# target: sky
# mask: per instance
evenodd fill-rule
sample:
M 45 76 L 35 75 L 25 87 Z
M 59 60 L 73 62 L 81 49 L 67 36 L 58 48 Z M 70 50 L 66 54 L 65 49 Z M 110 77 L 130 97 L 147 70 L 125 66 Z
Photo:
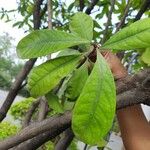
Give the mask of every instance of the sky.
M 5 23 L 4 20 L 0 20 L 0 34 L 2 34 L 4 32 L 8 32 L 10 36 L 11 36 L 16 39 L 14 41 L 14 46 L 15 44 L 16 46 L 19 41 L 25 34 L 23 29 L 19 29 L 16 27 L 14 28 L 13 26 L 12 28 L 13 22 L 9 22 Z M 0 0 L 0 11 L 1 9 L 2 8 L 6 8 L 4 9 L 10 10 L 16 8 L 17 6 L 16 0 Z M 19 17 L 18 15 L 16 19 L 20 19 L 20 15 Z

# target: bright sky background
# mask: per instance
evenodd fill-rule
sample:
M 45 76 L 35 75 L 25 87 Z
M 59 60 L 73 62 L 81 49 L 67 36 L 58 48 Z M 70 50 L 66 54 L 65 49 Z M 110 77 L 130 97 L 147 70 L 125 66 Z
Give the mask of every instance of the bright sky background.
M 19 29 L 16 27 L 12 27 L 13 22 L 9 22 L 5 23 L 4 20 L 0 20 L 0 34 L 4 32 L 8 32 L 10 35 L 11 36 L 14 38 L 15 38 L 14 44 L 16 45 L 18 42 L 25 34 L 23 29 Z M 0 10 L 2 7 L 8 10 L 15 9 L 17 6 L 16 0 L 0 0 Z M 18 15 L 16 19 L 20 19 L 20 15 L 19 17 Z

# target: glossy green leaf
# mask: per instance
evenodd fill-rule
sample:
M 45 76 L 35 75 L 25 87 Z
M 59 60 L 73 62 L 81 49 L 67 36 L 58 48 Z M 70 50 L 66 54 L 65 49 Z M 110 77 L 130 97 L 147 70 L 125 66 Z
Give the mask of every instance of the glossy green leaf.
M 147 48 L 143 54 L 142 54 L 141 58 L 143 62 L 149 65 L 150 65 L 150 48 Z
M 18 55 L 22 58 L 34 58 L 47 55 L 67 48 L 73 46 L 86 43 L 90 43 L 89 41 L 76 36 L 76 35 L 60 31 L 52 30 L 35 30 L 37 31 L 33 31 L 33 32 L 22 39 L 17 46 L 17 51 Z
M 67 57 L 62 57 L 50 60 L 44 63 L 39 66 L 34 68 L 31 72 L 29 76 L 28 83 L 28 88 L 30 92 L 33 97 L 37 97 L 45 94 L 49 91 L 53 89 L 59 82 L 59 81 L 73 70 L 77 64 L 80 58 L 80 56 L 65 56 Z
M 88 144 L 95 145 L 99 143 L 107 133 L 109 130 L 112 124 L 115 112 L 116 100 L 115 86 L 113 77 L 109 67 L 108 67 L 106 62 L 99 52 L 98 54 L 97 59 L 97 60 L 91 73 L 89 77 L 86 82 L 81 94 L 78 99 L 75 105 L 75 107 L 73 111 L 72 126 L 74 132 L 77 137 L 82 141 Z
M 88 77 L 88 72 L 87 63 L 84 63 L 79 69 L 75 70 L 75 71 L 71 79 L 69 80 L 65 94 L 67 98 L 69 98 L 71 100 L 75 100 L 80 94 L 83 88 Z
M 54 94 L 50 92 L 45 95 L 47 100 L 50 107 L 51 108 L 55 111 L 59 113 L 63 113 L 64 111 L 62 105 L 60 104 L 58 96 L 54 95 Z
M 107 49 L 122 50 L 126 50 L 137 49 L 150 47 L 150 18 L 147 18 L 136 22 L 125 28 L 121 30 L 109 39 L 102 47 L 102 48 Z
M 86 13 L 79 12 L 77 13 L 72 17 L 69 28 L 70 28 L 71 32 L 77 35 L 78 36 L 88 40 L 91 41 L 93 37 L 93 22 L 92 18 L 88 15 L 84 14 Z

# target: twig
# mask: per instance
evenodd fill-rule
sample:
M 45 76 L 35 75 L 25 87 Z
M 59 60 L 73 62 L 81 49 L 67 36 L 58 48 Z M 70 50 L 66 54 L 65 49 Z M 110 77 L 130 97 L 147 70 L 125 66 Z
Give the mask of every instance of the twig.
M 44 120 L 48 112 L 48 103 L 45 99 L 45 97 L 42 97 L 40 101 L 39 108 L 39 112 L 38 121 L 40 121 Z
M 84 0 L 79 0 L 80 11 L 83 11 L 84 7 L 85 7 L 84 2 Z
M 88 146 L 86 143 L 83 149 L 83 150 L 87 150 L 87 146 Z
M 38 106 L 40 102 L 40 99 L 36 100 L 38 101 L 33 102 L 30 108 L 26 114 L 25 118 L 22 124 L 22 128 L 24 128 L 28 126 L 32 117 L 33 114 L 35 110 Z
M 64 136 L 60 139 L 56 145 L 54 150 L 66 150 L 67 148 L 71 143 L 74 137 L 74 135 L 71 129 L 72 128 L 68 128 L 65 132 L 64 130 Z
M 116 32 L 117 32 L 124 26 L 126 17 L 127 17 L 129 10 L 131 2 L 131 0 L 128 0 L 124 13 L 123 18 L 122 16 L 121 20 L 117 26 L 115 33 Z
M 91 15 L 91 12 L 96 4 L 97 4 L 99 0 L 92 0 L 90 6 L 86 9 L 85 13 L 89 15 L 90 13 Z
M 35 30 L 39 29 L 41 24 L 41 20 L 40 15 L 41 5 L 43 1 L 44 0 L 35 0 L 34 11 L 33 12 L 33 16 L 34 30 Z
M 102 44 L 106 41 L 108 37 L 107 38 L 108 34 L 109 27 L 111 24 L 111 19 L 114 8 L 115 2 L 115 0 L 111 0 L 110 3 L 111 1 L 111 5 L 110 10 L 108 14 L 107 20 L 105 28 L 103 35 L 103 38 L 101 42 Z
M 150 0 L 145 0 L 142 5 L 134 20 L 134 22 L 140 19 L 144 13 L 144 12 L 150 8 Z
M 47 5 L 46 3 L 43 9 L 40 13 L 40 19 L 42 19 L 47 10 Z
M 48 28 L 51 29 L 52 29 L 52 1 L 51 0 L 47 0 L 47 4 L 48 16 Z

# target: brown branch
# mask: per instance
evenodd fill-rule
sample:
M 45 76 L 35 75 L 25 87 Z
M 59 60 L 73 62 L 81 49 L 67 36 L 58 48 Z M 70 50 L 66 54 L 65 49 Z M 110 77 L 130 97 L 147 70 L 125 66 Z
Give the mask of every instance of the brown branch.
M 117 32 L 124 26 L 126 17 L 128 16 L 129 8 L 130 8 L 131 0 L 128 0 L 124 13 L 124 14 L 121 19 L 121 20 L 117 26 L 115 33 L 116 32 Z
M 52 29 L 52 1 L 51 0 L 47 0 L 47 4 L 48 16 L 48 29 Z
M 107 20 L 105 28 L 103 35 L 103 38 L 101 42 L 103 44 L 107 39 L 109 27 L 111 25 L 111 21 L 113 10 L 114 10 L 115 0 L 111 0 L 110 3 L 111 1 L 111 5 L 110 10 L 108 14 Z
M 35 0 L 34 11 L 33 12 L 33 16 L 34 30 L 35 30 L 39 29 L 41 24 L 40 13 L 41 7 L 43 0 Z
M 25 80 L 28 74 L 32 68 L 36 60 L 37 59 L 30 59 L 30 60 L 26 62 L 23 68 L 19 74 L 17 76 L 14 83 L 11 86 L 8 94 L 3 104 L 0 109 L 0 123 L 6 116 L 6 115 L 14 100 L 19 91 L 23 81 Z
M 99 0 L 92 0 L 90 6 L 86 9 L 85 13 L 89 15 L 90 13 L 91 15 L 91 12 L 96 4 L 97 4 Z
M 32 59 L 30 59 L 30 60 L 26 62 L 23 68 L 19 74 L 17 76 L 15 81 L 10 88 L 9 92 L 0 110 L 0 122 L 5 118 L 7 113 L 13 102 L 16 96 L 21 88 L 21 86 L 23 82 L 26 78 L 33 66 L 36 61 L 36 58 Z M 34 25 L 34 30 L 39 29 L 41 22 L 39 15 L 40 17 L 40 7 L 43 1 L 44 0 L 36 0 L 35 3 L 33 15 Z
M 125 108 L 125 107 L 133 105 L 142 103 L 145 104 L 150 105 L 150 91 L 144 91 L 144 92 L 140 90 L 134 89 L 132 89 L 132 90 L 124 92 L 125 93 L 122 93 L 117 96 L 117 110 L 120 109 Z
M 134 75 L 133 76 L 129 75 L 126 77 L 122 79 L 116 81 L 117 95 L 129 90 L 135 88 L 140 84 L 142 84 L 142 83 L 150 74 L 150 69 L 145 69 L 143 70 L 138 73 Z
M 67 148 L 71 143 L 74 137 L 74 133 L 72 132 L 71 128 L 69 128 L 65 131 L 64 132 L 64 136 L 62 137 L 61 138 L 58 142 L 55 147 L 55 150 L 66 150 Z
M 38 106 L 40 102 L 40 99 L 36 100 L 38 101 L 33 102 L 30 108 L 26 114 L 25 118 L 22 124 L 22 128 L 24 128 L 28 126 L 32 117 L 32 116 L 35 111 L 35 110 Z
M 70 127 L 71 123 L 71 113 L 67 112 L 65 114 L 60 116 L 56 116 L 46 119 L 41 122 L 36 123 L 27 127 L 17 135 L 13 137 L 11 137 L 5 140 L 0 142 L 0 149 L 8 149 L 13 147 L 21 143 L 38 135 L 48 131 L 51 131 L 50 137 L 53 137 L 54 132 L 55 133 L 59 134 L 63 131 L 69 127 Z
M 48 107 L 48 103 L 45 99 L 45 97 L 42 97 L 40 101 L 39 108 L 39 115 L 38 113 L 39 117 L 38 115 L 38 121 L 40 121 L 44 120 L 48 112 L 49 108 Z
M 83 11 L 84 7 L 85 7 L 84 0 L 79 0 L 80 11 Z
M 18 146 L 14 148 L 10 149 L 13 150 L 34 150 L 38 148 L 48 141 L 54 138 L 62 132 L 65 130 L 63 129 L 58 129 L 57 131 L 53 132 L 53 133 L 52 135 L 51 130 L 41 134 L 37 136 L 22 143 Z
M 140 19 L 145 12 L 145 11 L 149 10 L 150 6 L 150 0 L 147 0 L 143 1 L 143 3 L 141 7 L 134 20 L 134 22 Z
M 45 14 L 47 10 L 47 4 L 45 4 L 43 10 L 41 10 L 40 15 L 40 19 L 42 19 Z

